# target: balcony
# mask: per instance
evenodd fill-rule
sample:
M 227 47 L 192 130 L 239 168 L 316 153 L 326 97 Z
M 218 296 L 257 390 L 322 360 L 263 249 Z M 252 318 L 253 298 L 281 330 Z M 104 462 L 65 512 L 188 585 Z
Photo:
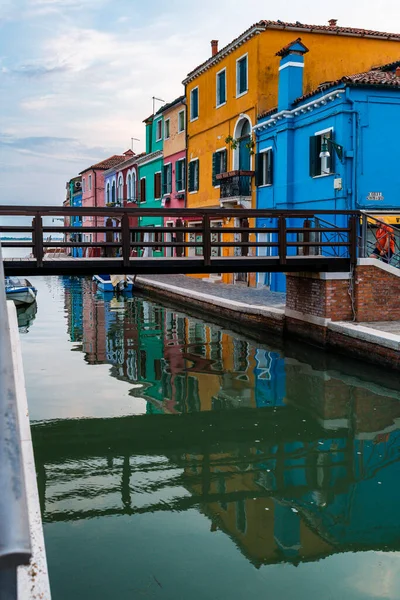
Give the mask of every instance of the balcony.
M 248 209 L 251 209 L 251 184 L 254 171 L 249 171 L 237 170 L 217 175 L 216 177 L 220 185 L 220 205 L 223 206 L 232 208 L 238 205 Z

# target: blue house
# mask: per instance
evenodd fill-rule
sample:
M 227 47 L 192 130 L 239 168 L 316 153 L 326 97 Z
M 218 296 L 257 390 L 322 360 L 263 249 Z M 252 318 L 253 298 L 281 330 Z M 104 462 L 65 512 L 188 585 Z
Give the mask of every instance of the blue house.
M 344 77 L 340 80 L 323 83 L 316 89 L 304 94 L 303 74 L 308 75 L 304 57 L 308 50 L 299 38 L 276 53 L 281 57 L 279 72 L 278 107 L 260 116 L 254 129 L 256 136 L 256 163 L 257 209 L 321 210 L 345 210 L 362 209 L 379 210 L 400 209 L 400 170 L 398 166 L 397 142 L 400 132 L 400 61 L 378 67 L 371 67 L 370 71 Z M 285 274 L 257 274 L 257 285 L 270 285 L 272 291 L 285 291 Z M 258 219 L 257 227 L 276 226 L 271 219 Z M 273 241 L 273 234 L 260 234 L 260 241 Z M 288 224 L 293 227 L 304 224 L 300 219 Z M 275 253 L 277 249 L 268 247 L 265 252 Z M 334 223 L 340 227 L 346 224 L 339 220 Z M 318 232 L 314 236 L 310 241 L 318 241 Z M 330 218 L 321 216 L 321 220 Z

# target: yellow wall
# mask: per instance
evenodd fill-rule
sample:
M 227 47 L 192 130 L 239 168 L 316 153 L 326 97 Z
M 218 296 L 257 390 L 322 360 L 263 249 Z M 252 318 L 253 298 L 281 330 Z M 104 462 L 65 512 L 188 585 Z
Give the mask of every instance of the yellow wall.
M 373 66 L 396 60 L 400 57 L 400 41 L 394 41 L 313 33 L 267 29 L 266 31 L 252 37 L 186 85 L 186 101 L 188 109 L 187 134 L 187 152 L 188 162 L 192 159 L 199 158 L 199 190 L 187 194 L 187 208 L 212 207 L 220 207 L 219 199 L 220 195 L 219 187 L 212 184 L 212 155 L 217 150 L 227 147 L 227 170 L 234 170 L 234 151 L 226 144 L 225 139 L 230 135 L 235 137 L 235 127 L 242 112 L 249 117 L 252 125 L 256 124 L 258 115 L 266 110 L 274 108 L 277 104 L 279 57 L 275 56 L 277 51 L 300 36 L 309 51 L 305 56 L 303 93 L 310 92 L 323 82 L 339 79 L 344 75 L 368 70 Z M 236 99 L 236 60 L 248 53 L 248 92 Z M 226 67 L 227 101 L 222 107 L 216 108 L 216 74 Z M 194 87 L 199 87 L 199 116 L 197 120 L 190 122 L 190 92 Z M 234 278 L 233 274 L 223 274 L 224 283 L 232 283 Z M 255 181 L 252 177 L 252 206 L 255 207 Z M 234 250 L 232 248 L 223 250 L 223 255 L 233 256 Z M 250 285 L 255 285 L 255 274 L 249 274 Z M 254 156 L 251 156 L 251 169 L 254 170 Z M 228 236 L 224 236 L 224 241 L 228 241 Z
M 400 53 L 400 41 L 390 41 L 366 38 L 277 30 L 270 29 L 251 38 L 186 85 L 186 100 L 190 118 L 190 91 L 195 87 L 199 86 L 199 118 L 192 123 L 188 117 L 187 132 L 188 161 L 194 158 L 200 158 L 200 188 L 198 192 L 188 194 L 187 207 L 206 207 L 219 206 L 219 189 L 212 186 L 212 154 L 218 149 L 227 147 L 225 140 L 228 135 L 234 135 L 234 128 L 241 112 L 250 117 L 252 125 L 256 123 L 257 115 L 266 110 L 274 107 L 277 103 L 279 57 L 274 54 L 287 44 L 301 36 L 302 41 L 310 50 L 305 56 L 304 83 L 304 94 L 314 89 L 322 82 L 338 79 L 344 75 L 369 70 L 372 66 L 399 59 Z M 236 99 L 236 60 L 248 52 L 248 93 Z M 224 106 L 216 109 L 216 73 L 226 67 L 227 101 Z M 232 169 L 233 151 L 228 147 L 228 170 Z
M 168 119 L 170 120 L 170 136 L 168 139 L 164 139 L 163 148 L 163 153 L 164 159 L 179 152 L 184 151 L 186 147 L 186 138 L 185 140 L 186 131 L 178 133 L 178 113 L 185 109 L 185 105 L 181 103 L 164 112 L 163 114 L 164 122 Z

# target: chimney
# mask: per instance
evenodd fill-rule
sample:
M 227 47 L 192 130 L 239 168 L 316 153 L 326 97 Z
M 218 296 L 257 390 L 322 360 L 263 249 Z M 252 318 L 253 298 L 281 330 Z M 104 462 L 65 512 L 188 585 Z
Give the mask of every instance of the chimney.
M 215 56 L 218 52 L 218 40 L 212 40 L 211 42 L 211 46 L 212 56 Z
M 330 19 L 328 22 L 330 27 L 336 27 L 337 25 L 337 19 Z
M 400 77 L 400 67 L 399 65 L 396 69 L 395 73 L 396 77 Z
M 278 111 L 287 110 L 291 109 L 293 101 L 303 95 L 303 81 L 304 59 L 304 54 L 308 52 L 308 48 L 301 42 L 301 38 L 298 38 L 280 50 L 276 55 L 281 57 L 279 69 L 278 104 Z

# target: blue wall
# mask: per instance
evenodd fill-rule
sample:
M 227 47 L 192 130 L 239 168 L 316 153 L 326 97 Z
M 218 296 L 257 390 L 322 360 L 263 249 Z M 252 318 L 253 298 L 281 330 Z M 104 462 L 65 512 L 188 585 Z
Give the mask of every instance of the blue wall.
M 257 152 L 272 146 L 274 161 L 273 184 L 257 188 L 257 208 L 326 210 L 365 209 L 384 210 L 400 208 L 400 174 L 397 145 L 400 132 L 399 114 L 400 108 L 400 89 L 353 87 L 346 88 L 342 85 L 328 90 L 305 100 L 294 108 L 290 107 L 291 115 L 272 122 L 274 115 L 261 119 L 258 123 L 267 123 L 265 128 L 256 130 Z M 344 148 L 344 155 L 341 162 L 335 154 L 333 173 L 310 177 L 310 137 L 331 127 L 333 131 L 333 140 Z M 281 274 L 270 274 L 271 290 L 285 291 L 285 276 Z M 383 200 L 369 199 L 370 192 L 381 192 Z M 322 104 L 317 100 L 328 93 L 334 96 Z M 257 227 L 269 226 L 270 222 L 259 218 Z M 334 181 L 342 179 L 342 189 L 334 189 Z M 265 276 L 259 273 L 258 280 L 262 284 Z M 334 149 L 329 145 L 329 152 L 334 156 Z M 345 224 L 339 220 L 336 225 Z M 302 111 L 304 104 L 308 106 Z

